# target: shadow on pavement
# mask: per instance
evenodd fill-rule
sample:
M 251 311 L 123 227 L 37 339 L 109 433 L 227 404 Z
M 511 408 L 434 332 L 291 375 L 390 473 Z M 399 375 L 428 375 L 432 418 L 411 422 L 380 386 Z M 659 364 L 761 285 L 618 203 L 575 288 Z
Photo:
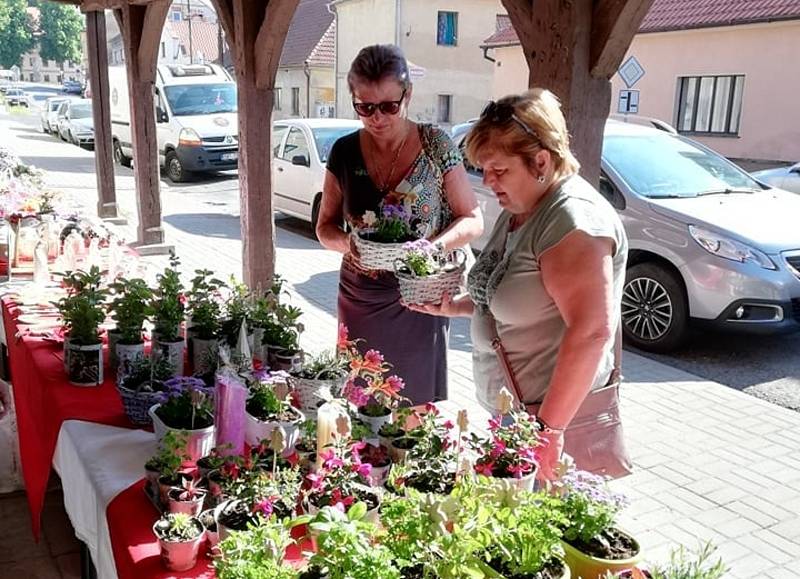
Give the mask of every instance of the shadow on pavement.
M 298 294 L 307 300 L 316 303 L 328 313 L 337 317 L 337 298 L 339 269 L 314 274 L 306 281 L 299 283 L 294 283 L 293 287 Z M 327 288 L 322 291 L 321 288 Z
M 218 213 L 189 213 L 164 216 L 163 220 L 177 229 L 191 234 L 208 237 L 231 239 L 241 239 L 240 220 L 238 216 Z
M 35 166 L 48 171 L 72 173 L 81 173 L 94 172 L 95 168 L 94 156 L 30 156 L 22 154 L 20 157 L 26 164 Z

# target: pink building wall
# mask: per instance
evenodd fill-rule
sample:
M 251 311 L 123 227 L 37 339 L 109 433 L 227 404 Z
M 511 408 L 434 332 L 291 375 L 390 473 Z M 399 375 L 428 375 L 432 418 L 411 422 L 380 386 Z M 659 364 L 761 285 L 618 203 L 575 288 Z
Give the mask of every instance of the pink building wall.
M 640 91 L 639 114 L 658 118 L 674 124 L 676 120 L 678 77 L 689 76 L 741 74 L 745 75 L 740 129 L 737 137 L 691 136 L 728 157 L 797 162 L 800 158 L 800 21 L 785 22 L 659 33 L 640 34 L 636 36 L 625 58 L 634 55 L 645 70 L 645 76 L 632 88 Z M 618 74 L 612 78 L 612 113 L 617 113 L 619 90 L 627 88 Z

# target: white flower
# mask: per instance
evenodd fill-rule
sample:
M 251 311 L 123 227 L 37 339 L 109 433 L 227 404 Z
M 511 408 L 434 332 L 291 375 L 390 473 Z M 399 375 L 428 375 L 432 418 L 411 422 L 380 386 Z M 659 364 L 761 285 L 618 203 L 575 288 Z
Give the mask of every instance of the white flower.
M 365 212 L 362 219 L 363 223 L 368 227 L 373 227 L 377 220 L 377 216 L 375 212 L 370 210 Z

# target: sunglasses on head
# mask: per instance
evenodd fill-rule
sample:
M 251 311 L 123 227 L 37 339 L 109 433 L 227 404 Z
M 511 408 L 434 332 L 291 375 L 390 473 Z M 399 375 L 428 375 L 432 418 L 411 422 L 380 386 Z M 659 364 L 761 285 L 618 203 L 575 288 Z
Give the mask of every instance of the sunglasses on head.
M 400 99 L 395 101 L 385 101 L 377 103 L 359 102 L 352 101 L 353 107 L 357 114 L 362 117 L 370 117 L 379 109 L 383 115 L 396 115 L 400 109 L 406 93 L 406 89 L 404 89 Z
M 529 135 L 539 142 L 538 134 L 532 129 L 515 114 L 514 104 L 519 101 L 510 101 L 502 102 L 490 101 L 481 113 L 481 118 L 486 119 L 494 124 L 504 124 L 513 121 Z

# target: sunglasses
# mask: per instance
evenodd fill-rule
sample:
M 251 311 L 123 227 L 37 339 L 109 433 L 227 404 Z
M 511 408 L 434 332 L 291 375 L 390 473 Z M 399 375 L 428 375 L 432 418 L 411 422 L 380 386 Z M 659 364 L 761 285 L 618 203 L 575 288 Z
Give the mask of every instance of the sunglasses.
M 353 101 L 353 107 L 357 114 L 362 117 L 370 117 L 378 110 L 385 115 L 396 115 L 400 109 L 406 93 L 404 88 L 400 99 L 395 101 L 386 101 L 378 103 L 358 102 Z
M 501 102 L 490 101 L 481 113 L 481 119 L 485 119 L 494 124 L 504 124 L 513 121 L 529 135 L 536 140 L 540 140 L 536 132 L 520 119 L 515 113 L 514 104 L 519 101 Z

